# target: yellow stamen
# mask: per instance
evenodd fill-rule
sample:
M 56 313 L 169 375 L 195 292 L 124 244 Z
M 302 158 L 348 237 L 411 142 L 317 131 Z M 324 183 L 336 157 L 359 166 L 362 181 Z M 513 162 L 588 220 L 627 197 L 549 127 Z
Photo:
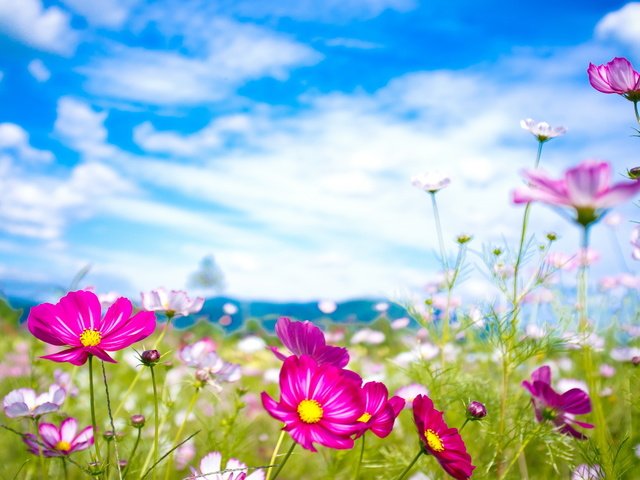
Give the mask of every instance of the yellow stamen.
M 440 452 L 444 451 L 444 446 L 442 440 L 433 430 L 429 429 L 425 431 L 425 435 L 428 446 L 435 452 Z
M 69 442 L 62 440 L 63 441 L 59 441 L 56 445 L 55 448 L 60 451 L 67 452 L 71 449 L 71 446 Z
M 372 415 L 369 413 L 366 412 L 356 420 L 359 422 L 366 423 L 371 419 Z
M 301 420 L 305 423 L 309 424 L 313 424 L 317 423 L 322 419 L 323 415 L 323 410 L 319 402 L 313 400 L 305 399 L 300 402 L 297 408 L 297 412 Z
M 85 329 L 81 334 L 79 339 L 83 346 L 86 347 L 96 346 L 100 343 L 101 339 L 101 332 L 91 329 Z

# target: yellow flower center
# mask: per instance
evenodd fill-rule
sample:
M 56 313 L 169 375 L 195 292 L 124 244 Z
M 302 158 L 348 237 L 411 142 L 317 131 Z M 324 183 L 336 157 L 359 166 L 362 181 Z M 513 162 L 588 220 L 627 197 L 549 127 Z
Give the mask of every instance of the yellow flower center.
M 356 420 L 359 422 L 365 423 L 368 422 L 371 418 L 373 416 L 369 413 L 366 412 Z
M 313 400 L 305 399 L 300 402 L 297 408 L 297 412 L 301 420 L 305 423 L 310 424 L 314 424 L 319 422 L 322 418 L 323 414 L 323 410 L 319 402 Z
M 59 441 L 56 445 L 55 448 L 60 451 L 67 452 L 71 449 L 71 446 L 69 442 L 62 440 L 63 441 Z
M 429 429 L 425 431 L 425 435 L 428 446 L 435 452 L 440 452 L 444 451 L 444 446 L 442 440 L 433 430 Z
M 89 347 L 96 346 L 100 343 L 101 339 L 101 334 L 99 331 L 91 329 L 85 329 L 81 334 L 79 338 L 81 343 L 85 347 Z

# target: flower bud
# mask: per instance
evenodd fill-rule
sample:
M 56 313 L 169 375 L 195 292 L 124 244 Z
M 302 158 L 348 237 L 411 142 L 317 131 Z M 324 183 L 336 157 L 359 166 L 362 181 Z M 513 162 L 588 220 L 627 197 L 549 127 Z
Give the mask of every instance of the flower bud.
M 135 414 L 130 417 L 130 423 L 132 427 L 137 428 L 142 428 L 145 424 L 146 419 L 145 419 L 144 415 L 139 414 Z
M 457 236 L 456 240 L 458 244 L 462 245 L 467 243 L 471 241 L 473 237 L 471 235 L 465 234 L 461 234 Z
M 554 232 L 549 232 L 546 234 L 546 238 L 551 242 L 555 241 L 558 239 L 558 235 Z
M 636 366 L 640 365 L 640 356 L 633 356 L 631 359 L 631 363 L 635 366 L 638 367 Z
M 115 437 L 115 433 L 111 430 L 106 430 L 108 431 L 103 432 L 103 438 L 108 442 L 112 441 Z
M 627 172 L 629 178 L 635 180 L 640 179 L 640 167 L 634 167 L 630 169 Z
M 487 415 L 487 411 L 485 405 L 480 402 L 476 401 L 471 401 L 467 407 L 467 415 L 470 419 L 475 420 L 479 420 L 483 418 Z
M 197 369 L 195 373 L 195 377 L 197 381 L 203 384 L 205 384 L 209 381 L 210 377 L 210 376 L 209 372 L 205 369 Z
M 159 361 L 160 357 L 160 353 L 156 350 L 145 350 L 147 351 L 143 351 L 140 358 L 144 365 L 148 366 L 152 366 L 154 365 Z

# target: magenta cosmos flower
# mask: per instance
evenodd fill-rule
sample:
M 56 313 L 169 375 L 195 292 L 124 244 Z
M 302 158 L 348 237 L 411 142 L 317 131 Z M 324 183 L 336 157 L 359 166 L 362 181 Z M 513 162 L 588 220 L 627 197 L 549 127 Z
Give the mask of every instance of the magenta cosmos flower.
M 393 428 L 395 420 L 404 407 L 405 400 L 397 396 L 388 399 L 388 391 L 385 385 L 379 382 L 368 382 L 362 387 L 361 392 L 364 402 L 364 413 L 358 420 L 361 425 L 361 431 L 357 433 L 356 438 L 360 437 L 368 430 L 372 431 L 378 437 L 383 438 L 389 435 Z
M 587 160 L 566 171 L 563 178 L 556 180 L 551 178 L 544 172 L 540 170 L 528 170 L 523 174 L 529 186 L 514 191 L 512 200 L 516 203 L 525 203 L 537 201 L 556 207 L 569 207 L 575 210 L 576 216 L 572 220 L 582 225 L 587 226 L 597 221 L 611 208 L 630 199 L 640 191 L 640 181 L 611 183 L 611 167 L 609 163 L 591 160 Z
M 573 388 L 562 394 L 557 393 L 551 386 L 551 371 L 549 366 L 543 366 L 533 371 L 531 382 L 524 380 L 521 385 L 531 393 L 536 418 L 538 422 L 551 421 L 561 433 L 569 435 L 579 439 L 586 439 L 585 435 L 573 428 L 572 423 L 585 428 L 593 428 L 593 425 L 575 420 L 573 415 L 590 413 L 591 409 L 591 402 L 588 394 L 581 389 Z
M 295 441 L 310 451 L 315 451 L 314 442 L 330 448 L 341 449 L 351 449 L 355 441 L 351 437 L 361 429 L 358 421 L 365 412 L 359 384 L 342 370 L 331 365 L 320 365 L 309 355 L 289 356 L 284 362 L 280 372 L 280 401 L 276 402 L 266 392 L 262 392 L 262 403 L 269 414 L 285 424 L 283 429 L 289 433 Z
M 173 318 L 183 316 L 187 316 L 199 312 L 202 308 L 204 304 L 204 298 L 200 297 L 193 299 L 188 297 L 187 292 L 179 290 L 174 290 L 168 291 L 162 287 L 148 292 L 141 292 L 143 310 L 151 311 L 160 311 L 165 313 L 168 317 Z
M 151 312 L 140 312 L 132 316 L 132 304 L 127 298 L 118 298 L 102 318 L 99 299 L 94 293 L 82 290 L 68 293 L 56 305 L 45 303 L 32 308 L 27 319 L 28 330 L 37 338 L 52 345 L 72 347 L 62 351 L 41 357 L 59 362 L 69 362 L 75 365 L 83 365 L 91 354 L 105 361 L 116 363 L 107 352 L 120 350 L 147 337 L 153 333 L 156 325 L 155 314 Z
M 618 94 L 634 102 L 640 101 L 640 75 L 626 58 L 617 57 L 606 64 L 597 66 L 591 63 L 590 64 L 587 71 L 590 84 L 597 90 L 603 93 L 612 94 Z
M 472 460 L 460 435 L 456 428 L 449 428 L 443 418 L 443 413 L 435 409 L 432 401 L 427 395 L 418 395 L 413 402 L 414 421 L 424 449 L 426 453 L 434 456 L 441 466 L 449 475 L 458 480 L 465 480 L 469 478 L 476 467 L 471 464 Z
M 319 364 L 329 364 L 341 368 L 345 367 L 349 361 L 349 355 L 346 348 L 326 345 L 324 334 L 319 328 L 308 321 L 301 322 L 292 320 L 286 317 L 280 317 L 276 323 L 275 330 L 276 334 L 280 340 L 288 349 L 292 354 L 298 356 L 307 355 L 311 357 Z M 269 347 L 279 359 L 284 360 L 288 357 L 284 355 L 275 347 Z
M 32 434 L 24 434 L 23 440 L 27 446 L 29 451 L 35 455 L 43 455 L 46 457 L 51 457 L 66 456 L 78 451 L 84 450 L 92 446 L 94 442 L 93 426 L 88 426 L 77 434 L 77 422 L 75 418 L 69 417 L 63 421 L 59 427 L 49 423 L 43 423 L 39 424 L 38 429 L 39 438 Z

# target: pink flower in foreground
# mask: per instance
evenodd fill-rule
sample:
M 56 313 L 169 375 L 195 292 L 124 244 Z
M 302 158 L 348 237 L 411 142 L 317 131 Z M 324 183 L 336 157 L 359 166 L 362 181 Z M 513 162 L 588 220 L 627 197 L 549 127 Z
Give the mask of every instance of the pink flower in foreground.
M 102 319 L 99 299 L 94 293 L 82 290 L 68 293 L 56 305 L 45 303 L 32 308 L 27 319 L 27 325 L 30 332 L 37 338 L 52 345 L 61 346 L 67 345 L 72 348 L 41 357 L 59 362 L 69 362 L 75 365 L 83 365 L 91 354 L 105 361 L 116 363 L 107 352 L 120 350 L 151 335 L 155 329 L 156 323 L 154 312 L 140 312 L 132 316 L 132 304 L 127 298 L 120 298 L 110 307 Z
M 465 480 L 469 478 L 476 467 L 471 464 L 472 460 L 460 435 L 456 428 L 449 428 L 443 418 L 443 413 L 435 409 L 432 401 L 428 396 L 418 395 L 413 402 L 413 410 L 414 420 L 421 442 L 426 453 L 434 456 L 446 473 L 458 480 Z
M 346 366 L 349 361 L 349 355 L 346 348 L 326 345 L 324 334 L 318 327 L 308 321 L 301 322 L 292 320 L 286 317 L 281 317 L 276 321 L 275 331 L 279 339 L 289 350 L 292 354 L 297 356 L 306 355 L 310 356 L 319 364 L 328 364 L 333 365 L 339 368 Z M 269 347 L 279 359 L 284 360 L 288 357 L 284 355 L 275 347 Z
M 578 388 L 573 388 L 562 394 L 557 393 L 551 386 L 551 371 L 549 366 L 543 366 L 533 371 L 531 382 L 524 380 L 521 385 L 531 393 L 536 418 L 538 422 L 551 421 L 561 433 L 569 435 L 579 439 L 586 439 L 585 435 L 573 428 L 572 423 L 585 428 L 593 428 L 593 425 L 575 420 L 573 416 L 579 414 L 588 414 L 591 410 L 591 404 L 589 396 L 586 392 Z
M 591 63 L 590 64 L 587 71 L 590 84 L 597 90 L 603 93 L 612 94 L 618 94 L 632 101 L 637 102 L 640 98 L 640 75 L 626 58 L 617 57 L 606 64 L 597 66 Z
M 270 415 L 284 423 L 284 431 L 289 432 L 293 439 L 304 448 L 315 452 L 314 442 L 330 448 L 341 449 L 349 449 L 353 447 L 354 441 L 352 437 L 361 428 L 357 421 L 365 412 L 359 385 L 340 369 L 328 364 L 320 365 L 309 355 L 291 356 L 285 360 L 280 372 L 280 401 L 276 402 L 264 391 L 261 395 L 263 405 Z
M 529 132 L 536 137 L 539 142 L 545 142 L 558 136 L 564 135 L 567 131 L 565 127 L 560 126 L 552 128 L 547 122 L 536 122 L 532 119 L 521 120 L 520 123 L 521 127 Z
M 586 160 L 565 172 L 564 178 L 557 180 L 551 178 L 541 170 L 530 170 L 525 172 L 524 176 L 528 183 L 528 187 L 515 190 L 513 194 L 513 201 L 518 204 L 538 201 L 556 207 L 569 207 L 575 210 L 576 216 L 572 220 L 582 225 L 587 226 L 597 221 L 611 208 L 630 199 L 640 191 L 640 181 L 611 183 L 611 167 L 609 163 L 591 160 Z
M 203 457 L 200 462 L 199 470 L 191 468 L 192 474 L 189 479 L 216 480 L 263 480 L 265 477 L 263 470 L 258 470 L 247 476 L 247 465 L 233 458 L 228 460 L 225 468 L 221 468 L 222 455 L 218 452 L 211 452 Z
M 5 415 L 11 418 L 25 416 L 38 417 L 47 413 L 58 411 L 66 397 L 66 391 L 58 385 L 53 384 L 49 389 L 48 392 L 37 395 L 33 389 L 27 388 L 22 388 L 11 391 L 3 398 L 3 404 Z
M 358 420 L 361 424 L 361 430 L 356 436 L 357 439 L 368 430 L 372 431 L 377 437 L 383 438 L 389 435 L 392 430 L 396 418 L 405 405 L 405 400 L 397 396 L 388 399 L 388 391 L 385 385 L 379 382 L 368 382 L 361 389 L 364 402 L 364 413 Z
M 43 455 L 46 457 L 51 457 L 66 456 L 77 451 L 85 450 L 93 445 L 94 441 L 93 426 L 88 426 L 77 434 L 77 422 L 75 418 L 69 417 L 63 421 L 59 427 L 49 423 L 41 423 L 38 427 L 39 438 L 32 434 L 24 434 L 23 440 L 27 446 L 29 451 L 35 455 Z
M 174 290 L 168 291 L 162 287 L 155 290 L 141 293 L 143 309 L 149 311 L 160 311 L 165 313 L 168 317 L 172 318 L 189 315 L 200 311 L 204 304 L 204 298 L 200 297 L 192 299 L 188 297 L 187 292 L 179 290 Z

